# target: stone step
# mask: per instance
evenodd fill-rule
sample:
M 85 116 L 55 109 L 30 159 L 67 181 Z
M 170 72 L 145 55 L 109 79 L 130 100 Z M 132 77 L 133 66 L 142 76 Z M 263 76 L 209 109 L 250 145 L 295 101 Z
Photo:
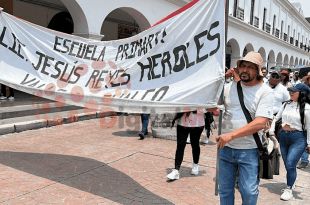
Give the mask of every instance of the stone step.
M 26 116 L 37 115 L 49 113 L 53 113 L 57 112 L 74 110 L 81 109 L 81 107 L 78 107 L 70 105 L 62 105 L 58 103 L 52 102 L 48 102 L 36 103 L 32 102 L 31 104 L 19 105 L 14 105 L 2 107 L 0 107 L 0 122 L 1 124 L 1 120 L 12 118 L 16 118 Z
M 9 118 L 0 120 L 0 135 L 3 135 L 16 132 L 20 132 L 28 130 L 54 126 L 64 124 L 71 123 L 79 121 L 113 116 L 117 114 L 113 112 L 102 112 L 86 109 L 76 109 L 74 110 L 57 112 L 41 114 L 37 115 L 31 115 L 20 117 Z

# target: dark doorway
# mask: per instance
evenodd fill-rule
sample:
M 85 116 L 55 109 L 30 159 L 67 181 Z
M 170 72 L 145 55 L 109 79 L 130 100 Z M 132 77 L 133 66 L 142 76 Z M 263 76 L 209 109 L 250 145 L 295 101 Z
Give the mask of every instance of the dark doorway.
M 51 20 L 48 25 L 48 29 L 49 28 L 53 30 L 69 34 L 72 34 L 74 30 L 74 25 L 73 20 L 70 14 L 70 13 L 66 12 L 61 12 L 55 15 Z

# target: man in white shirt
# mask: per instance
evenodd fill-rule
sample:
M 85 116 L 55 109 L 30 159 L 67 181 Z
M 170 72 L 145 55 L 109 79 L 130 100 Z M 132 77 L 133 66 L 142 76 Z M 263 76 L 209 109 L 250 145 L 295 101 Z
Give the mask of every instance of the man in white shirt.
M 262 67 L 261 71 L 262 69 L 263 78 L 263 82 L 265 83 L 269 82 L 268 81 L 267 73 L 268 75 L 267 68 L 266 67 Z
M 290 96 L 288 90 L 287 92 L 287 88 L 280 83 L 281 81 L 281 76 L 279 72 L 277 71 L 273 71 L 270 75 L 269 82 L 268 80 L 268 84 L 272 89 L 274 98 L 273 109 L 273 114 L 276 115 L 281 107 L 283 102 L 286 101 L 290 100 Z
M 273 116 L 273 99 L 272 90 L 263 81 L 263 75 L 261 71 L 263 60 L 260 54 L 256 52 L 249 52 L 242 60 L 237 61 L 238 71 L 244 97 L 244 103 L 252 117 L 253 121 L 248 123 L 242 110 L 237 92 L 237 82 L 232 82 L 224 87 L 224 100 L 225 112 L 223 118 L 223 134 L 216 138 L 219 149 L 219 186 L 220 204 L 234 204 L 234 189 L 237 172 L 239 172 L 238 182 L 239 188 L 242 198 L 242 204 L 256 205 L 258 197 L 258 187 L 259 181 L 258 174 L 259 164 L 258 166 L 259 156 L 257 146 L 254 139 L 253 134 L 266 128 L 266 125 Z

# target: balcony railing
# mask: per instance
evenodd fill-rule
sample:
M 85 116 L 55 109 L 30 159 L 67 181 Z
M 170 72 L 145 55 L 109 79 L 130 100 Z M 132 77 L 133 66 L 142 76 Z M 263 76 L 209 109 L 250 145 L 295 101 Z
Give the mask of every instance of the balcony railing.
M 280 31 L 278 30 L 280 29 L 275 29 L 275 35 L 278 39 L 279 37 Z
M 271 29 L 271 25 L 267 23 L 265 25 L 265 31 L 270 34 Z
M 283 36 L 283 40 L 286 41 L 288 40 L 288 37 L 286 33 L 284 33 Z
M 258 28 L 259 26 L 259 18 L 258 17 L 254 17 L 254 26 Z
M 239 7 L 238 6 L 237 13 L 236 17 L 241 20 L 244 20 L 244 9 L 243 9 Z

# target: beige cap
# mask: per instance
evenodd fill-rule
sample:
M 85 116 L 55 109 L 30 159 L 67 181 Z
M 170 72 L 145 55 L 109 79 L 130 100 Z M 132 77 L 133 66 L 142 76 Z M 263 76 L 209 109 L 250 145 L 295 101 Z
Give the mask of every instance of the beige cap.
M 263 66 L 263 59 L 260 53 L 251 51 L 252 52 L 247 53 L 246 56 L 241 59 L 237 61 L 237 64 L 238 68 L 241 61 L 245 61 L 253 63 L 257 65 L 259 70 L 259 75 L 262 76 L 263 76 L 262 70 L 261 69 Z

